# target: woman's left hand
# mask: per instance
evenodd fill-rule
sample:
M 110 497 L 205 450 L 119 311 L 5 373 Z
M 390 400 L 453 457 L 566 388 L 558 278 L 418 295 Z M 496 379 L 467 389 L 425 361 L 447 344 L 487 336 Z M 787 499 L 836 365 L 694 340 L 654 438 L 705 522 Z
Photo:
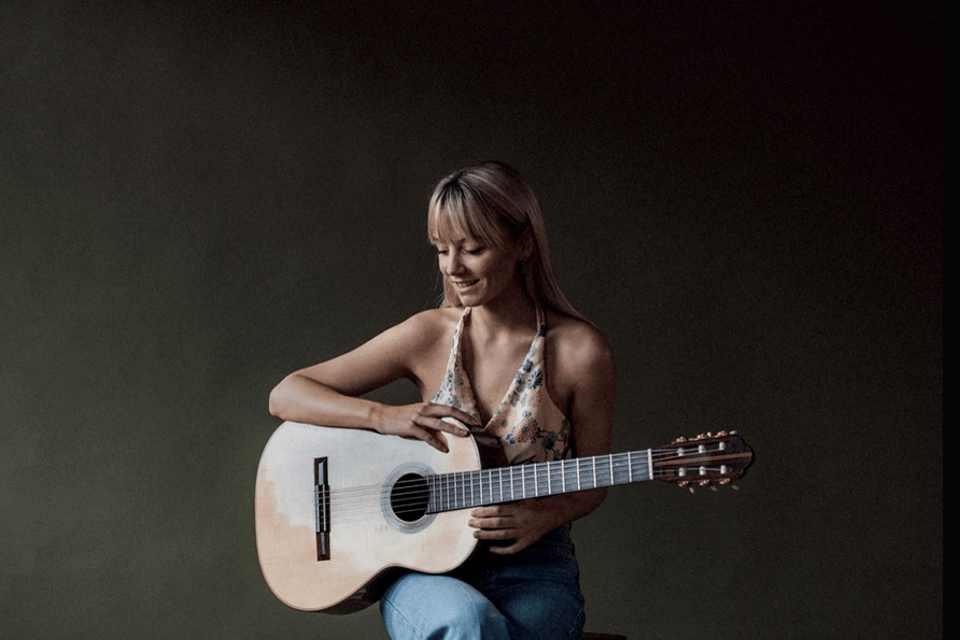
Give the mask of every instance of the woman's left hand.
M 519 552 L 533 543 L 549 531 L 564 523 L 559 516 L 551 498 L 541 498 L 478 508 L 473 510 L 468 524 L 475 529 L 474 537 L 481 540 L 498 541 L 509 541 L 510 545 L 502 546 L 494 544 L 489 547 L 491 552 L 499 554 L 511 554 Z

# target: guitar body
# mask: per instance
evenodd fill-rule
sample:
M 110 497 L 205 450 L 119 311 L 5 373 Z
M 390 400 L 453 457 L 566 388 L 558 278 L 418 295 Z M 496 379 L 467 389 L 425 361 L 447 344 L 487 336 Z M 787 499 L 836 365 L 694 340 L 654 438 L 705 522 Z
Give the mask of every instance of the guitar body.
M 418 440 L 407 440 L 356 429 L 326 428 L 285 421 L 270 438 L 260 459 L 255 492 L 256 543 L 261 569 L 271 591 L 288 606 L 299 610 L 351 613 L 375 603 L 399 572 L 408 569 L 426 573 L 445 573 L 464 563 L 479 545 L 468 525 L 472 508 L 655 479 L 689 488 L 728 484 L 741 476 L 754 457 L 752 450 L 735 432 L 706 433 L 689 440 L 682 438 L 660 448 L 506 467 L 495 464 L 483 470 L 476 438 L 445 436 L 450 450 L 445 454 Z M 498 445 L 480 438 L 485 460 L 491 460 Z
M 366 430 L 326 428 L 285 421 L 270 438 L 260 459 L 255 495 L 257 549 L 262 572 L 271 590 L 282 602 L 295 609 L 347 614 L 375 603 L 398 570 L 409 569 L 429 573 L 446 573 L 463 563 L 475 549 L 478 541 L 469 534 L 470 509 L 427 514 L 412 518 L 398 511 L 393 486 L 424 475 L 480 470 L 480 456 L 473 438 L 446 437 L 450 451 L 445 455 L 421 441 L 384 436 Z M 329 502 L 318 496 L 318 483 L 328 488 Z M 324 518 L 333 523 L 321 539 Z

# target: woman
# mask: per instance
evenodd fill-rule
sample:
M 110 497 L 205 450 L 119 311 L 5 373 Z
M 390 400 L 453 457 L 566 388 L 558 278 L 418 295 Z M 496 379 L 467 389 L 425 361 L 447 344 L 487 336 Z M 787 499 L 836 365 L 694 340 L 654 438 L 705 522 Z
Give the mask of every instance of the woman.
M 348 353 L 287 376 L 270 394 L 270 413 L 285 420 L 337 427 L 370 429 L 380 433 L 418 440 L 445 452 L 448 437 L 466 437 L 470 431 L 497 444 L 486 464 L 518 464 L 608 453 L 611 446 L 614 391 L 613 360 L 605 337 L 573 308 L 560 291 L 550 256 L 542 213 L 533 192 L 519 174 L 503 163 L 489 162 L 453 173 L 436 186 L 428 210 L 428 236 L 437 251 L 439 268 L 445 279 L 442 307 L 420 313 Z M 470 534 L 482 541 L 483 550 L 451 575 L 405 574 L 395 581 L 379 602 L 391 638 L 463 638 L 517 640 L 579 638 L 583 628 L 583 605 L 568 524 L 598 508 L 606 494 L 602 489 L 477 508 L 471 513 Z M 359 397 L 401 377 L 417 385 L 423 402 L 402 406 L 389 406 Z

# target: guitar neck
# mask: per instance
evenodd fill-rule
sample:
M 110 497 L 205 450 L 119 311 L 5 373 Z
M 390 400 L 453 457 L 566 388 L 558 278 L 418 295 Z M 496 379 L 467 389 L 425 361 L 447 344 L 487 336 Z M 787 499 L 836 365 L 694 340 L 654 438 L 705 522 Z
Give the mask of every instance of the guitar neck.
M 434 475 L 426 478 L 430 491 L 430 501 L 427 511 L 433 513 L 457 510 L 587 490 L 654 479 L 653 449 L 639 451 L 547 462 Z

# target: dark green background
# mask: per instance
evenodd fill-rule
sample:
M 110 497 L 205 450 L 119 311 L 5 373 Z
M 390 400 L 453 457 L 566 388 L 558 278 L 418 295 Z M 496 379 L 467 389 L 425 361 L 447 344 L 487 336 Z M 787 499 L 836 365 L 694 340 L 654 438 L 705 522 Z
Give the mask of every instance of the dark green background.
M 575 526 L 591 628 L 641 638 L 932 638 L 942 636 L 942 441 L 943 409 L 941 4 L 714 3 L 422 2 L 406 7 L 368 3 L 213 3 L 7 1 L 0 6 L 0 632 L 4 638 L 386 638 L 375 610 L 337 618 L 290 611 L 271 595 L 260 576 L 254 546 L 252 493 L 259 452 L 277 423 L 266 411 L 267 393 L 286 372 L 341 352 L 435 302 L 440 289 L 423 223 L 431 185 L 449 170 L 491 157 L 510 161 L 529 177 L 543 202 L 565 291 L 610 337 L 618 362 L 617 450 L 638 449 L 706 431 L 738 429 L 758 454 L 739 491 L 689 493 L 661 484 L 617 488 L 598 512 Z M 402 402 L 413 390 L 398 384 L 377 397 Z

